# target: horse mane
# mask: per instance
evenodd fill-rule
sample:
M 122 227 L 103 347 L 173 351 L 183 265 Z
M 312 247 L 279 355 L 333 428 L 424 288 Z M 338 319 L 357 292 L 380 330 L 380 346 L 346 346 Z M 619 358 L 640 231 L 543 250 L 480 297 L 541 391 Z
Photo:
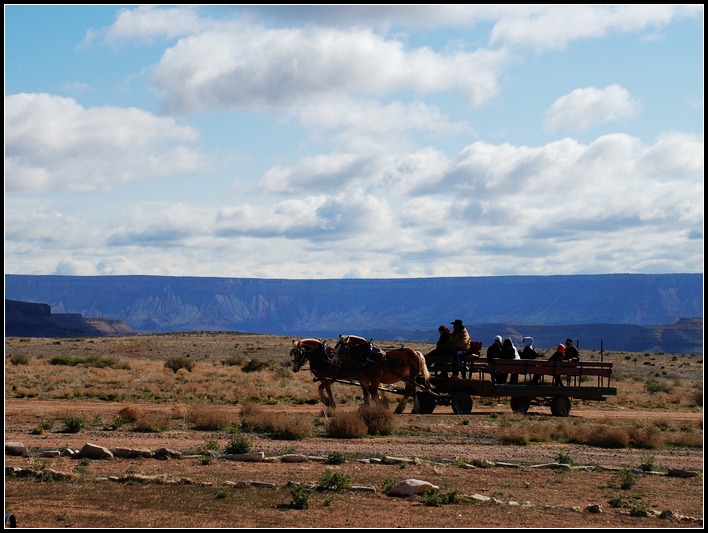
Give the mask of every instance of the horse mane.
M 370 342 L 365 338 L 360 336 L 352 335 L 341 335 L 340 333 L 340 340 L 345 343 L 348 343 L 352 342 L 356 344 L 360 344 Z
M 310 338 L 307 338 L 299 340 L 293 340 L 293 348 L 301 348 L 303 347 L 311 349 L 315 349 L 321 347 L 326 347 L 326 342 L 322 341 L 318 339 Z

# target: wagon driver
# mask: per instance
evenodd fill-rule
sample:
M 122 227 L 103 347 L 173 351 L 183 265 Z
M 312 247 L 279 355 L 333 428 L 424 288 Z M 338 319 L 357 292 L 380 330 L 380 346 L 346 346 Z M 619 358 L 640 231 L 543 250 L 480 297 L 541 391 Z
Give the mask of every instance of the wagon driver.
M 462 320 L 456 319 L 451 323 L 453 326 L 453 330 L 448 342 L 448 350 L 452 355 L 452 378 L 455 379 L 459 377 L 460 358 L 465 356 L 470 348 L 471 338 L 466 328 L 463 324 Z

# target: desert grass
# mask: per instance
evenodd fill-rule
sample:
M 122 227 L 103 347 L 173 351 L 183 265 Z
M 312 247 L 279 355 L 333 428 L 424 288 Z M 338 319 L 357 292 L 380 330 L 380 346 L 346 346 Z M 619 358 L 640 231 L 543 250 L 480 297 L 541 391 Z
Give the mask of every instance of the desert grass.
M 267 411 L 254 402 L 249 402 L 243 406 L 241 414 L 242 426 L 245 431 L 254 432 L 265 433 L 269 435 L 273 438 L 291 440 L 301 439 L 312 435 L 314 427 L 314 417 L 299 413 L 277 412 Z
M 361 387 L 335 383 L 333 389 L 339 408 L 336 413 L 323 409 L 320 420 L 303 420 L 291 415 L 283 415 L 282 421 L 271 415 L 249 416 L 247 405 L 279 405 L 319 404 L 318 383 L 306 368 L 295 374 L 290 368 L 289 350 L 292 339 L 287 337 L 230 333 L 196 333 L 105 338 L 47 339 L 6 338 L 5 371 L 5 397 L 56 399 L 96 399 L 123 403 L 154 402 L 174 404 L 176 412 L 165 421 L 148 412 L 131 418 L 117 413 L 113 426 L 146 431 L 164 431 L 177 425 L 202 429 L 221 429 L 237 425 L 231 406 L 240 405 L 246 425 L 283 438 L 302 438 L 318 430 L 329 431 L 335 435 L 384 435 L 396 432 L 396 418 L 387 410 L 362 411 L 357 415 L 345 415 L 340 412 L 342 407 L 363 405 Z M 614 366 L 611 385 L 617 389 L 617 396 L 607 396 L 605 404 L 610 407 L 689 411 L 703 408 L 702 355 L 603 353 L 583 352 L 584 359 L 612 361 Z M 651 449 L 658 446 L 697 446 L 703 427 L 640 426 L 584 429 L 509 413 L 489 423 L 491 431 L 501 434 L 503 440 L 527 443 L 550 441 L 582 442 L 602 446 L 636 446 Z M 192 363 L 191 370 L 183 366 L 171 369 L 167 362 L 184 359 Z M 477 405 L 496 405 L 498 398 L 477 398 Z M 433 346 L 411 343 L 412 348 L 427 352 Z
M 532 443 L 555 442 L 580 444 L 604 448 L 629 448 L 652 449 L 674 447 L 686 447 L 703 448 L 702 422 L 691 424 L 684 422 L 677 423 L 664 420 L 646 421 L 622 420 L 609 425 L 605 423 L 589 423 L 585 420 L 557 419 L 542 419 L 535 422 L 517 414 L 500 416 L 498 437 L 499 442 L 508 444 L 527 445 Z
M 208 431 L 220 430 L 235 427 L 238 423 L 238 417 L 233 410 L 211 404 L 190 404 L 186 414 L 186 420 L 194 429 Z
M 395 414 L 390 411 L 387 407 L 380 404 L 370 404 L 368 405 L 363 405 L 359 408 L 358 413 L 365 423 L 367 427 L 367 433 L 371 435 L 390 435 L 397 429 L 397 419 Z
M 170 430 L 173 426 L 170 416 L 164 412 L 154 411 L 146 411 L 136 419 L 133 430 L 138 432 L 157 433 L 164 432 Z
M 368 427 L 364 419 L 359 412 L 353 411 L 337 411 L 329 420 L 326 429 L 326 435 L 333 438 L 344 438 L 348 439 L 355 438 L 361 438 L 368 434 Z

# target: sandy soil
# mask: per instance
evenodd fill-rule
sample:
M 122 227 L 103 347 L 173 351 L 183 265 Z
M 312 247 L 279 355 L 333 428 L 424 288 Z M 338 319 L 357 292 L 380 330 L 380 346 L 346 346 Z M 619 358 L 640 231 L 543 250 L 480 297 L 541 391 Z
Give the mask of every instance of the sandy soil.
M 16 517 L 18 528 L 224 528 L 228 527 L 289 528 L 337 527 L 344 528 L 414 527 L 419 528 L 703 528 L 703 449 L 695 447 L 603 448 L 550 441 L 520 445 L 501 444 L 497 432 L 515 424 L 585 424 L 611 428 L 621 423 L 643 428 L 664 421 L 677 429 L 684 425 L 702 433 L 703 410 L 692 396 L 701 391 L 702 357 L 664 354 L 585 353 L 584 357 L 612 362 L 623 402 L 574 404 L 570 417 L 556 420 L 549 416 L 548 408 L 532 407 L 527 418 L 512 414 L 508 405 L 476 402 L 470 415 L 456 416 L 449 407 L 439 407 L 431 415 L 412 415 L 409 409 L 397 417 L 394 435 L 348 439 L 326 438 L 321 430 L 326 420 L 318 404 L 297 405 L 284 401 L 262 408 L 311 418 L 319 436 L 293 440 L 280 440 L 254 433 L 245 434 L 266 460 L 260 463 L 206 458 L 204 451 L 215 442 L 222 451 L 235 434 L 222 431 L 198 431 L 178 421 L 187 408 L 181 398 L 214 392 L 214 409 L 241 410 L 229 400 L 232 388 L 240 386 L 244 396 L 263 387 L 289 386 L 284 396 L 312 398 L 312 377 L 301 372 L 296 379 L 279 379 L 276 369 L 236 382 L 240 373 L 221 363 L 234 356 L 288 362 L 292 339 L 274 336 L 198 332 L 194 333 L 87 339 L 6 338 L 5 442 L 21 442 L 31 451 L 28 457 L 5 455 L 5 509 Z M 50 457 L 44 452 L 83 447 L 87 442 L 108 448 L 170 449 L 181 453 L 181 458 L 85 460 L 65 456 Z M 121 409 L 129 405 L 168 416 L 174 424 L 167 431 L 146 433 L 127 426 L 109 429 Z M 294 508 L 292 484 L 318 484 L 324 477 L 341 474 L 354 485 L 373 487 L 376 492 L 312 491 L 305 509 Z M 437 504 L 420 496 L 393 498 L 383 489 L 406 478 L 431 482 L 453 501 Z M 131 363 L 129 371 L 48 365 L 50 358 L 91 354 Z M 162 363 L 176 354 L 190 356 L 199 363 L 189 381 L 163 372 Z M 650 379 L 668 383 L 674 392 L 641 397 L 635 405 L 654 405 L 651 409 L 632 408 L 634 384 Z M 67 412 L 91 422 L 78 433 L 63 433 L 59 423 L 41 433 L 36 430 L 44 420 L 63 421 Z M 84 390 L 105 394 L 115 391 L 124 402 L 64 398 Z M 349 391 L 339 388 L 342 411 L 359 407 Z M 534 466 L 556 463 L 559 458 L 572 458 L 575 469 Z M 311 458 L 303 463 L 282 462 L 283 455 L 302 454 Z M 694 472 L 696 477 L 665 476 L 669 468 Z M 335 451 L 347 457 L 343 465 L 325 462 Z M 662 475 L 645 473 L 638 467 L 652 461 Z M 46 468 L 71 475 L 67 480 L 52 480 Z M 14 467 L 40 475 L 21 477 L 7 473 Z M 11 364 L 12 357 L 27 356 L 29 364 Z M 406 462 L 378 463 L 385 457 L 404 458 Z M 432 346 L 412 344 L 426 354 Z M 674 512 L 671 518 L 657 517 L 666 510 Z M 597 505 L 602 512 L 590 512 L 589 505 Z M 139 476 L 154 476 L 141 483 Z
M 72 481 L 43 483 L 33 479 L 6 477 L 6 508 L 16 516 L 19 527 L 366 527 L 371 525 L 394 527 L 697 527 L 703 524 L 703 450 L 687 449 L 652 450 L 608 449 L 562 444 L 501 445 L 483 436 L 484 420 L 494 413 L 508 413 L 508 406 L 476 408 L 463 424 L 460 417 L 443 410 L 430 415 L 400 414 L 398 435 L 360 439 L 309 438 L 287 442 L 249 434 L 256 451 L 264 451 L 268 461 L 255 463 L 218 459 L 207 464 L 195 454 L 210 440 L 226 445 L 230 434 L 180 429 L 157 433 L 88 429 L 74 435 L 52 431 L 34 436 L 31 431 L 42 417 L 58 416 L 66 410 L 111 420 L 123 405 L 98 401 L 54 401 L 8 398 L 5 407 L 5 442 L 22 442 L 32 450 L 31 458 L 6 456 L 6 467 L 38 468 L 38 464 L 76 475 Z M 42 451 L 81 447 L 88 442 L 111 449 L 119 447 L 177 450 L 185 454 L 180 460 L 130 459 L 94 460 L 81 472 L 77 458 L 39 458 Z M 438 506 L 423 505 L 420 497 L 392 498 L 381 492 L 386 481 L 400 481 L 410 478 L 425 480 L 440 487 L 440 492 L 488 496 L 498 503 L 463 502 Z M 328 470 L 349 476 L 353 484 L 376 487 L 376 494 L 345 492 L 313 493 L 307 510 L 292 509 L 288 482 L 317 482 Z M 601 408 L 575 407 L 570 419 L 596 421 L 611 417 L 638 420 L 660 417 L 692 421 L 702 420 L 702 412 L 661 412 Z M 701 471 L 699 477 L 682 478 L 659 475 L 640 475 L 632 490 L 619 489 L 619 475 L 625 468 L 642 464 L 650 455 L 660 467 Z M 104 479 L 129 474 L 164 475 L 183 483 L 174 485 L 121 483 Z M 333 450 L 348 456 L 346 464 L 331 466 L 320 461 L 282 463 L 282 455 L 296 453 L 325 459 Z M 560 453 L 571 456 L 575 465 L 596 465 L 596 471 L 537 468 L 532 465 L 556 462 Z M 287 406 L 277 405 L 268 408 L 319 417 L 322 409 L 315 405 Z M 418 458 L 409 464 L 368 464 L 362 459 L 387 457 Z M 649 511 L 649 516 L 631 516 L 633 500 Z M 658 512 L 671 510 L 684 520 L 657 518 Z M 275 484 L 270 489 L 251 486 L 252 481 Z M 589 504 L 600 504 L 603 513 L 589 513 Z M 490 468 L 470 467 L 483 461 L 497 463 Z M 609 502 L 623 500 L 625 507 L 613 508 Z M 231 483 L 245 482 L 247 488 L 233 489 Z M 533 408 L 529 417 L 547 416 Z M 173 411 L 175 406 L 165 404 L 159 408 Z M 216 491 L 229 486 L 226 497 Z M 155 410 L 155 403 L 143 406 Z

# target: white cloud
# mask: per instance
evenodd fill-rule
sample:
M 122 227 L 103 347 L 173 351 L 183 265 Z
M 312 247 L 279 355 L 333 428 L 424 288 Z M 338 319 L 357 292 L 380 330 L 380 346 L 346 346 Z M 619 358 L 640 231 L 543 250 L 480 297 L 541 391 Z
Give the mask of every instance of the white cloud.
M 16 243 L 13 253 L 24 254 L 61 248 L 71 250 L 79 249 L 88 241 L 101 245 L 102 241 L 99 229 L 83 218 L 63 212 L 65 206 L 59 205 L 32 206 L 28 203 L 19 203 L 5 209 L 5 230 L 6 246 L 10 243 Z
M 407 51 L 399 41 L 381 38 L 370 31 L 358 29 L 346 31 L 318 28 L 272 30 L 253 26 L 238 26 L 238 30 L 208 32 L 183 39 L 165 53 L 153 72 L 152 83 L 165 100 L 168 109 L 187 113 L 210 109 L 256 109 L 310 102 L 317 98 L 329 97 L 339 92 L 350 95 L 367 96 L 381 96 L 404 90 L 422 93 L 456 90 L 465 95 L 471 105 L 480 105 L 497 93 L 497 72 L 506 60 L 506 52 L 481 49 L 471 52 L 460 51 L 448 54 L 439 54 L 426 47 Z
M 591 88 L 577 89 L 557 99 L 546 113 L 545 120 L 545 128 L 551 132 L 564 131 L 582 131 L 595 124 L 611 122 L 633 117 L 639 111 L 639 103 L 631 98 L 628 91 L 618 85 L 614 84 L 603 89 Z
M 262 207 L 251 205 L 243 205 L 220 208 L 217 217 L 216 234 L 223 237 L 242 236 L 270 238 L 274 237 L 305 238 L 314 241 L 334 241 L 354 236 L 361 237 L 373 232 L 379 232 L 391 226 L 393 216 L 385 200 L 380 198 L 368 195 L 360 190 L 353 189 L 348 192 L 330 196 L 321 195 L 283 201 L 268 207 Z
M 142 43 L 151 43 L 159 39 L 170 39 L 190 34 L 200 29 L 211 26 L 216 22 L 202 19 L 199 14 L 198 8 L 192 6 L 170 7 L 140 6 L 133 9 L 120 9 L 113 24 L 108 28 L 100 30 L 90 29 L 79 47 L 85 48 L 98 41 L 112 44 L 130 40 Z
M 681 17 L 703 18 L 703 5 L 591 5 L 515 6 L 519 14 L 503 16 L 495 25 L 490 38 L 490 42 L 519 45 L 529 45 L 542 49 L 563 48 L 571 41 L 586 38 L 600 38 L 612 32 L 630 33 L 649 29 L 660 28 Z
M 206 164 L 202 156 L 188 146 L 196 141 L 197 133 L 193 128 L 179 125 L 172 118 L 158 117 L 136 108 L 100 107 L 84 108 L 73 99 L 46 94 L 21 93 L 5 97 L 5 185 L 7 191 L 69 190 L 78 192 L 107 191 L 119 182 L 160 179 L 176 174 L 202 169 Z
M 99 77 L 109 69 L 80 72 L 80 65 L 94 68 L 96 57 L 85 53 L 73 55 L 66 77 L 88 81 L 72 85 L 53 78 L 48 86 L 75 90 L 76 100 L 43 93 L 15 93 L 5 99 L 6 270 L 26 273 L 200 275 L 317 278 L 635 272 L 702 271 L 703 173 L 702 101 L 694 79 L 642 88 L 642 79 L 653 79 L 636 58 L 649 50 L 639 38 L 625 51 L 631 70 L 620 85 L 602 86 L 609 68 L 623 68 L 606 54 L 607 36 L 631 33 L 669 39 L 651 44 L 660 64 L 693 45 L 665 24 L 687 16 L 697 20 L 679 28 L 690 31 L 702 22 L 703 5 L 561 5 L 432 5 L 428 6 L 142 6 L 120 10 L 113 26 L 86 36 L 103 44 L 153 44 L 150 48 L 118 54 L 95 49 L 101 60 L 117 59 L 112 80 Z M 566 61 L 560 50 L 576 39 L 597 40 L 571 50 L 588 60 L 585 86 L 561 97 L 547 111 L 532 88 L 567 83 L 546 77 L 541 85 L 532 69 L 515 69 L 519 60 Z M 119 98 L 146 109 L 113 106 L 91 107 L 81 97 L 110 102 L 115 78 L 136 80 Z M 190 125 L 146 111 L 155 101 L 150 89 L 159 88 L 166 109 L 191 114 Z M 671 107 L 648 106 L 664 90 Z M 639 122 L 635 89 L 647 102 Z M 553 136 L 592 128 L 583 138 Z M 549 136 L 538 136 L 544 110 Z M 197 150 L 197 143 L 214 146 L 208 155 Z M 515 82 L 528 91 L 519 103 Z M 149 71 L 154 86 L 140 86 Z M 235 162 L 230 149 L 246 156 Z M 73 193 L 111 191 L 98 196 Z M 683 64 L 675 72 L 691 72 Z
M 303 125 L 314 132 L 334 130 L 343 130 L 348 133 L 365 134 L 369 136 L 399 136 L 415 131 L 428 132 L 437 135 L 455 134 L 470 131 L 470 127 L 466 123 L 452 121 L 438 108 L 419 101 L 410 103 L 395 102 L 384 105 L 374 101 L 345 98 L 332 98 L 312 103 L 306 104 L 298 108 L 298 116 Z

